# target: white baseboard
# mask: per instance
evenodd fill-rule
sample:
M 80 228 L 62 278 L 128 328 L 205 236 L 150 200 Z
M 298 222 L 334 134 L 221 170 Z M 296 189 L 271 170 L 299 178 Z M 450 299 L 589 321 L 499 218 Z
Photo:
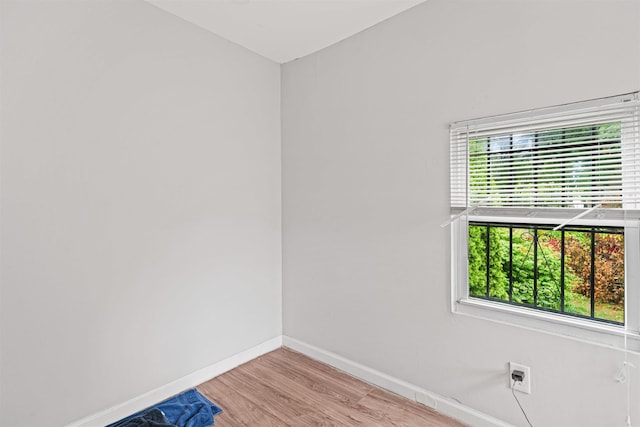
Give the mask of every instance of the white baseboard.
M 142 410 L 220 375 L 236 367 L 282 346 L 282 336 L 278 336 L 263 343 L 227 358 L 153 390 L 105 410 L 68 424 L 67 427 L 102 427 Z
M 185 390 L 196 386 L 271 351 L 278 349 L 283 345 L 350 374 L 367 382 L 437 410 L 441 413 L 475 427 L 513 427 L 512 425 L 461 404 L 455 401 L 352 361 L 336 354 L 319 348 L 287 336 L 279 336 L 263 343 L 148 392 L 105 410 L 70 423 L 65 427 L 102 427 L 171 397 Z
M 512 425 L 496 418 L 470 408 L 451 399 L 429 391 L 360 364 L 333 353 L 287 336 L 283 336 L 283 345 L 307 356 L 327 364 L 372 384 L 432 408 L 443 414 L 474 427 L 513 427 Z

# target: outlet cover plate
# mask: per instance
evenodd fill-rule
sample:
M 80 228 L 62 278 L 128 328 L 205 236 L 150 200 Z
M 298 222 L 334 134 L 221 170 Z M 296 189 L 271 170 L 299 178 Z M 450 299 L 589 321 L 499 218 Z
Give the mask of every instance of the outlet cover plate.
M 524 380 L 521 382 L 516 382 L 514 388 L 513 386 L 514 391 L 517 391 L 528 394 L 531 394 L 531 380 L 530 367 L 520 364 L 512 362 L 509 362 L 508 387 L 511 388 L 513 384 L 513 381 L 511 377 L 511 373 L 515 370 L 519 370 L 524 372 Z

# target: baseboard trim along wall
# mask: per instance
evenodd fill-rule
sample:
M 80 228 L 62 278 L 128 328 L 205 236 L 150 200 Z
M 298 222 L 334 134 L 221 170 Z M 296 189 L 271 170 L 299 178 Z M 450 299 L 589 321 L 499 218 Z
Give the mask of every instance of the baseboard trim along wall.
M 380 372 L 338 355 L 290 337 L 283 335 L 283 345 L 316 360 L 320 361 L 374 385 L 390 391 L 434 409 L 443 414 L 475 427 L 513 427 L 512 425 L 493 417 L 463 405 L 453 400 Z
M 185 376 L 172 382 L 105 410 L 68 424 L 67 427 L 102 427 L 167 399 L 183 391 L 194 387 L 258 357 L 281 347 L 283 343 L 281 335 L 206 367 Z
M 453 400 L 365 366 L 336 354 L 287 336 L 279 336 L 162 386 L 110 408 L 70 423 L 65 427 L 102 427 L 171 397 L 187 389 L 194 387 L 256 358 L 279 348 L 283 345 L 316 360 L 320 361 L 372 384 L 432 408 L 443 414 L 475 427 L 514 427 L 508 423 L 463 405 Z

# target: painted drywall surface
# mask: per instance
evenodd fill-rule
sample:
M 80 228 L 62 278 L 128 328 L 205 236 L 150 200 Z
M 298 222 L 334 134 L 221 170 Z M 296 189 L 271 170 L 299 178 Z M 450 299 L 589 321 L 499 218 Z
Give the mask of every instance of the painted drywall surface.
M 2 0 L 2 232 L 0 426 L 59 426 L 132 398 L 281 334 L 280 157 L 280 66 L 141 1 L 111 2 L 10 2 Z
M 640 1 L 484 1 L 432 0 L 323 51 L 283 66 L 283 290 L 285 334 L 438 393 L 516 425 L 526 424 L 507 386 L 507 362 L 514 361 L 531 366 L 533 394 L 520 398 L 535 426 L 624 426 L 626 416 L 626 386 L 613 381 L 624 357 L 619 352 L 565 338 L 450 313 L 449 234 L 438 226 L 448 215 L 448 123 L 455 121 L 640 90 Z M 632 420 L 640 420 L 640 377 L 636 368 L 632 378 Z

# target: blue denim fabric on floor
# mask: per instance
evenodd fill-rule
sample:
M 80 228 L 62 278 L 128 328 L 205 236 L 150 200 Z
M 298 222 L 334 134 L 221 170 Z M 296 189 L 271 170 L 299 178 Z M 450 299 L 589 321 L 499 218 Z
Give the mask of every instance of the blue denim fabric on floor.
M 162 411 L 169 423 L 178 427 L 208 427 L 214 424 L 214 416 L 222 412 L 222 409 L 215 405 L 195 389 L 191 389 L 183 393 L 124 419 L 106 427 L 115 427 L 123 421 L 143 414 L 150 409 L 158 409 Z
M 168 423 L 168 421 L 161 411 L 157 409 L 149 409 L 141 415 L 127 418 L 116 423 L 111 425 L 114 427 L 174 427 L 174 425 Z

